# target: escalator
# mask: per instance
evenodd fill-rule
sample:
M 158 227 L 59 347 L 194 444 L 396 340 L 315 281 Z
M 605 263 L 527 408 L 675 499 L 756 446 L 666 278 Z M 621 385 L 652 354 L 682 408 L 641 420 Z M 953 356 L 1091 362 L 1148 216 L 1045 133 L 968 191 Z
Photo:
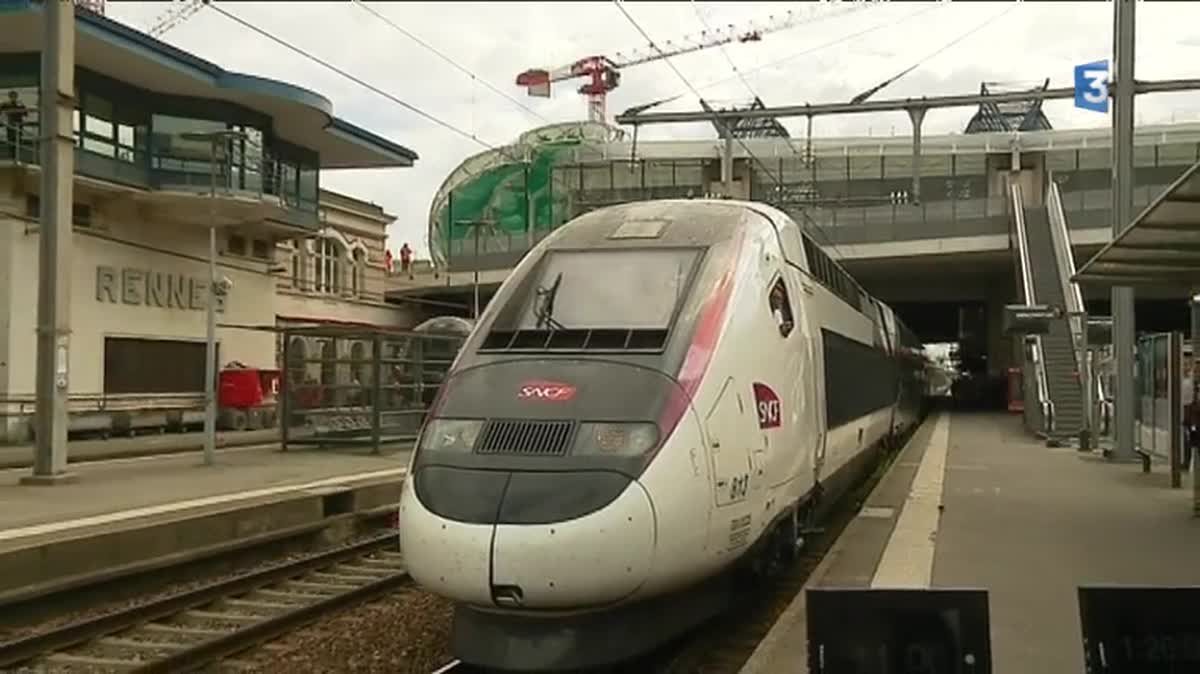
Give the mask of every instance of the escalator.
M 1078 373 L 1076 339 L 1072 332 L 1070 312 L 1079 311 L 1077 297 L 1069 296 L 1070 250 L 1065 241 L 1066 234 L 1065 221 L 1054 222 L 1050 217 L 1056 213 L 1061 218 L 1061 202 L 1053 197 L 1047 200 L 1047 208 L 1025 206 L 1019 186 L 1013 186 L 1014 224 L 1019 242 L 1018 250 L 1021 260 L 1018 266 L 1024 303 L 1060 309 L 1063 316 L 1051 320 L 1048 333 L 1029 340 L 1028 348 L 1033 352 L 1027 360 L 1035 371 L 1026 373 L 1027 380 L 1034 384 L 1033 394 L 1045 417 L 1034 423 L 1038 430 L 1050 438 L 1059 440 L 1076 436 L 1085 424 L 1083 392 Z M 1061 228 L 1060 232 L 1053 231 L 1056 226 Z

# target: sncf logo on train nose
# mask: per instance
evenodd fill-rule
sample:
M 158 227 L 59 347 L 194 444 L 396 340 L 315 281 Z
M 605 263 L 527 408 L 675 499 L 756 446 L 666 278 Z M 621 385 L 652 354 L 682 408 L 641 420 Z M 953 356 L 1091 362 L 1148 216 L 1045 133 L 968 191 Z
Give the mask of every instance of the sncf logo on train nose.
M 761 429 L 775 428 L 781 426 L 781 404 L 777 395 L 770 387 L 760 383 L 754 383 L 753 388 L 759 425 Z
M 566 402 L 575 397 L 576 387 L 571 384 L 551 381 L 538 380 L 524 383 L 519 389 L 517 397 L 523 400 L 532 400 L 554 402 Z

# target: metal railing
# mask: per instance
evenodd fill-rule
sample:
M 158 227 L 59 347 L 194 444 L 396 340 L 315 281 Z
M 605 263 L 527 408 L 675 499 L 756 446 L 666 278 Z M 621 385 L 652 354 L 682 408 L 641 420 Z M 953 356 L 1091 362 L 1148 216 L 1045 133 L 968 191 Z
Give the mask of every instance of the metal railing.
M 212 165 L 208 158 L 190 157 L 115 143 L 111 139 L 85 133 L 77 135 L 75 147 L 75 174 L 144 189 L 208 193 L 213 184 Z M 285 211 L 284 219 L 291 224 L 315 229 L 319 225 L 316 200 L 307 200 L 283 187 L 281 163 L 262 147 L 260 157 L 243 157 L 237 163 L 226 157 L 216 163 L 216 189 L 219 196 L 258 200 L 276 198 Z M 0 119 L 0 164 L 9 163 L 17 165 L 38 166 L 41 160 L 37 123 L 12 124 L 7 119 Z M 88 147 L 105 146 L 105 153 Z
M 1095 379 L 1089 356 L 1087 311 L 1079 284 L 1071 281 L 1076 271 L 1074 256 L 1070 245 L 1069 230 L 1058 184 L 1054 181 L 1052 172 L 1048 177 L 1047 210 L 1052 244 L 1063 294 L 1077 372 L 1084 405 L 1084 424 L 1089 433 L 1093 432 L 1094 420 L 1093 398 L 1090 383 Z
M 1025 302 L 1028 306 L 1036 304 L 1037 300 L 1034 288 L 1024 212 L 1024 201 L 1020 184 L 1015 183 L 1010 186 L 1011 202 L 1013 213 L 1013 220 L 1018 246 L 1019 270 Z M 1037 400 L 1042 416 L 1041 430 L 1048 434 L 1052 433 L 1055 427 L 1055 415 L 1054 404 L 1050 397 L 1041 336 L 1032 335 L 1033 360 L 1036 386 Z

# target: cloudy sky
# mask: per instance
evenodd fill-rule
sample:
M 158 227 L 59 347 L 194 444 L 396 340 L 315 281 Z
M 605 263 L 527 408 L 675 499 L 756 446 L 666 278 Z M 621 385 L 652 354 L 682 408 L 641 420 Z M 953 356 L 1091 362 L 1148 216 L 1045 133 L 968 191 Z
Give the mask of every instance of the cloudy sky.
M 1074 65 L 1111 56 L 1112 2 L 888 2 L 856 7 L 849 3 L 625 2 L 627 13 L 659 44 L 695 36 L 707 26 L 760 24 L 791 11 L 800 18 L 795 27 L 769 34 L 760 41 L 673 57 L 670 62 L 713 104 L 749 100 L 755 92 L 769 105 L 844 101 L 919 61 L 922 65 L 872 98 L 976 92 L 981 81 L 1030 82 L 1051 78 L 1051 86 L 1070 86 Z M 535 125 L 585 118 L 587 108 L 574 83 L 564 83 L 551 99 L 529 98 L 514 82 L 516 74 L 530 67 L 554 68 L 584 56 L 647 48 L 646 40 L 613 2 L 362 3 L 399 27 L 393 27 L 354 2 L 220 2 L 221 8 L 325 60 L 489 145 L 504 145 Z M 428 211 L 434 191 L 460 160 L 485 148 L 205 8 L 163 33 L 162 39 L 232 70 L 284 80 L 316 90 L 332 100 L 337 115 L 415 149 L 422 157 L 414 169 L 326 172 L 323 186 L 379 203 L 397 217 L 388 242 L 394 250 L 406 241 L 423 257 Z M 1200 76 L 1200 2 L 1138 3 L 1137 78 L 1152 79 Z M 686 93 L 661 110 L 698 109 L 697 99 L 670 66 L 660 60 L 624 70 L 620 88 L 609 97 L 609 116 L 644 102 Z M 904 113 L 818 118 L 814 135 L 908 135 L 909 124 Z M 1200 120 L 1200 93 L 1142 95 L 1137 101 L 1139 123 Z M 108 16 L 147 31 L 182 2 L 110 2 Z M 1044 108 L 1055 127 L 1108 126 L 1107 116 L 1074 110 L 1070 101 L 1051 101 Z M 926 133 L 958 133 L 974 111 L 965 109 L 931 111 L 924 120 Z M 716 137 L 709 125 L 652 126 L 640 136 L 649 139 Z M 803 120 L 782 120 L 795 136 L 803 137 Z M 407 35 L 400 28 L 452 60 L 457 67 Z M 486 81 L 527 108 L 487 88 Z

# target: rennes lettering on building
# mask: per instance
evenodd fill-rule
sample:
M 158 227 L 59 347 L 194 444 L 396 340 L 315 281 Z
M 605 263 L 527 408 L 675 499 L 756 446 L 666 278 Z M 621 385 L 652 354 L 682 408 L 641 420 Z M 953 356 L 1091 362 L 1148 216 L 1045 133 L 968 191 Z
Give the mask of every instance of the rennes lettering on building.
M 188 310 L 205 311 L 209 282 L 184 275 L 166 272 L 156 272 L 133 268 L 116 269 L 110 266 L 98 265 L 96 269 L 96 301 Z M 216 312 L 224 312 L 225 296 L 217 294 Z

